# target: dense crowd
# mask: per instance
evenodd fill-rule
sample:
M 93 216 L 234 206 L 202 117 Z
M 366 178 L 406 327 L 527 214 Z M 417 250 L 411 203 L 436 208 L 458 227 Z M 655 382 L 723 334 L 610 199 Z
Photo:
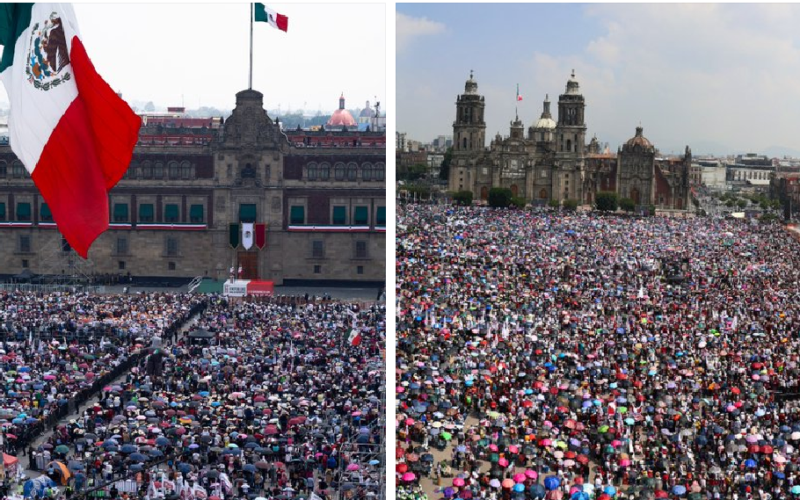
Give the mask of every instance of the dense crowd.
M 122 296 L 67 293 L 6 292 L 0 295 L 0 337 L 2 341 L 0 352 L 0 419 L 4 419 L 3 430 L 6 451 L 13 454 L 24 449 L 38 434 L 79 405 L 98 389 L 98 385 L 120 370 L 133 353 L 148 343 L 152 334 L 172 335 L 201 304 L 201 298 L 185 295 L 163 294 L 141 294 Z
M 121 384 L 106 387 L 102 399 L 69 424 L 62 426 L 40 450 L 51 460 L 66 464 L 75 491 L 84 491 L 125 478 L 136 485 L 132 497 L 165 496 L 287 499 L 314 494 L 321 498 L 338 498 L 337 492 L 346 492 L 348 498 L 365 498 L 377 495 L 384 458 L 381 444 L 386 423 L 383 406 L 385 314 L 383 305 L 359 305 L 334 301 L 299 304 L 282 300 L 234 301 L 214 297 L 188 334 L 152 347 Z M 62 472 L 55 466 L 47 472 L 60 480 Z
M 627 218 L 581 213 L 408 205 L 398 209 L 397 272 L 397 476 L 403 498 L 418 498 L 433 495 L 432 479 L 438 483 L 437 493 L 445 497 L 507 499 L 512 497 L 589 499 L 636 498 L 780 499 L 800 496 L 800 423 L 798 358 L 800 350 L 800 255 L 797 244 L 780 225 L 713 219 Z

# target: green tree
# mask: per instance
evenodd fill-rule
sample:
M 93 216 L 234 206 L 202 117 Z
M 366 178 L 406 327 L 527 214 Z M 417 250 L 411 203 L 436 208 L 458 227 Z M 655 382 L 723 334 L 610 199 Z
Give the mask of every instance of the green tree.
M 497 187 L 491 189 L 488 194 L 488 199 L 487 199 L 489 206 L 497 208 L 505 208 L 509 206 L 511 202 L 513 196 L 511 190 L 507 188 L 501 188 Z
M 453 147 L 447 149 L 445 153 L 444 158 L 440 166 L 439 178 L 442 180 L 447 181 L 449 180 L 449 176 L 450 166 L 452 161 L 452 157 Z
M 555 199 L 551 199 L 548 203 L 549 207 L 554 208 L 558 208 L 560 207 L 560 203 L 559 200 Z
M 470 191 L 458 191 L 460 192 L 453 193 L 452 196 L 453 201 L 457 204 L 467 206 L 471 205 L 473 200 L 473 193 Z
M 518 208 L 524 208 L 527 204 L 526 200 L 522 197 L 513 197 L 511 201 L 511 204 Z
M 632 199 L 628 198 L 623 198 L 619 201 L 619 205 L 624 211 L 629 212 L 633 212 L 635 209 L 635 203 Z
M 563 206 L 566 210 L 575 211 L 577 208 L 579 204 L 577 200 L 572 199 L 568 199 L 564 201 Z
M 736 203 L 736 204 L 739 209 L 743 209 L 747 207 L 748 203 L 748 201 L 743 199 L 739 199 Z
M 618 196 L 616 192 L 598 192 L 596 196 L 595 201 L 597 208 L 602 211 L 611 212 L 616 211 L 618 207 Z

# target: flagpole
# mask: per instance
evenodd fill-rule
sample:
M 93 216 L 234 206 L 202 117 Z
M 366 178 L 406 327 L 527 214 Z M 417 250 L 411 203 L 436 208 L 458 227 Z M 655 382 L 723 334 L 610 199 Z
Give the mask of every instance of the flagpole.
M 249 81 L 249 85 L 248 89 L 252 91 L 253 60 L 253 21 L 254 13 L 253 11 L 255 5 L 251 2 L 250 17 L 250 52 Z

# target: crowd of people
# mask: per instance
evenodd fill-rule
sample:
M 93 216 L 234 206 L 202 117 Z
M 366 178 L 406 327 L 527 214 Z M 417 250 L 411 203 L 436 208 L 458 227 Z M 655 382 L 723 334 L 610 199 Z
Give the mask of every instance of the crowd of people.
M 569 498 L 573 500 L 628 498 L 784 499 L 800 497 L 800 366 L 800 289 L 800 251 L 786 229 L 777 224 L 707 218 L 624 217 L 546 210 L 506 210 L 409 204 L 398 208 L 397 271 L 397 462 L 398 498 Z
M 385 429 L 384 376 L 385 308 L 379 304 L 358 305 L 339 301 L 286 301 L 282 299 L 244 300 L 213 297 L 187 333 L 174 339 L 157 339 L 146 348 L 147 353 L 119 384 L 106 386 L 99 401 L 69 423 L 61 426 L 38 450 L 51 465 L 47 474 L 60 481 L 68 474 L 70 487 L 83 494 L 105 485 L 105 490 L 131 484 L 132 490 L 115 492 L 137 498 L 245 498 L 290 499 L 314 495 L 320 498 L 370 498 L 378 495 L 385 468 L 382 442 Z
M 25 449 L 36 437 L 74 409 L 100 388 L 100 384 L 121 373 L 133 353 L 140 349 L 154 332 L 171 335 L 200 307 L 202 299 L 188 295 L 162 294 L 141 294 L 126 296 L 106 296 L 81 293 L 60 293 L 7 292 L 0 294 L 0 337 L 2 341 L 0 352 L 0 418 L 5 419 L 2 429 L 5 451 L 14 454 Z

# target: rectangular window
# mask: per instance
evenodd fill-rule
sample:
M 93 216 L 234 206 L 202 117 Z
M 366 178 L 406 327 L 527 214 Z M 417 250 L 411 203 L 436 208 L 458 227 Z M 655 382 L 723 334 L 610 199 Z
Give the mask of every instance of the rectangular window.
M 115 222 L 128 222 L 128 205 L 124 203 L 118 203 L 114 205 L 113 220 Z
M 31 239 L 30 235 L 19 235 L 19 251 L 25 253 L 31 253 Z
M 31 203 L 17 203 L 17 221 L 31 221 Z
M 314 264 L 313 269 L 314 274 L 321 274 L 321 266 L 319 265 L 315 265 Z
M 0 203 L 0 220 L 5 221 L 6 219 L 6 207 L 5 203 Z
M 364 272 L 364 267 L 362 266 L 357 266 L 357 273 L 358 275 L 362 275 Z
M 355 253 L 355 257 L 359 259 L 364 259 L 368 257 L 367 248 L 367 241 L 356 241 Z
M 386 207 L 377 207 L 376 212 L 376 220 L 375 224 L 378 226 L 385 226 L 386 224 Z
M 191 205 L 190 210 L 190 222 L 195 223 L 200 223 L 204 222 L 204 208 L 202 204 L 199 205 L 195 204 L 196 205 Z
M 357 206 L 354 210 L 353 225 L 367 225 L 369 217 L 368 216 L 368 206 Z
M 176 264 L 174 261 L 170 261 L 169 263 L 168 261 L 168 270 L 172 271 L 176 270 Z
M 126 265 L 125 261 L 118 261 L 118 270 L 125 270 L 125 265 Z
M 289 224 L 305 224 L 305 206 L 290 206 L 290 217 Z
M 165 243 L 166 251 L 166 255 L 174 257 L 178 255 L 178 239 L 174 237 L 167 237 Z
M 255 222 L 257 217 L 257 212 L 255 204 L 240 204 L 239 216 L 240 222 Z
M 346 206 L 333 206 L 333 213 L 332 224 L 337 225 L 346 225 Z
M 119 254 L 123 254 L 123 255 L 128 253 L 128 242 L 127 238 L 118 238 L 116 244 L 116 253 Z
M 154 222 L 154 204 L 141 204 L 139 207 L 139 222 L 146 222 L 144 223 Z
M 324 258 L 324 242 L 320 240 L 312 241 L 312 257 L 321 259 Z
M 25 269 L 29 268 L 29 261 L 26 259 L 22 259 L 22 268 L 26 268 Z
M 53 220 L 52 214 L 47 203 L 42 203 L 40 213 L 40 220 L 44 222 L 52 222 Z
M 164 218 L 165 222 L 175 223 L 179 222 L 179 208 L 177 204 L 165 204 Z

